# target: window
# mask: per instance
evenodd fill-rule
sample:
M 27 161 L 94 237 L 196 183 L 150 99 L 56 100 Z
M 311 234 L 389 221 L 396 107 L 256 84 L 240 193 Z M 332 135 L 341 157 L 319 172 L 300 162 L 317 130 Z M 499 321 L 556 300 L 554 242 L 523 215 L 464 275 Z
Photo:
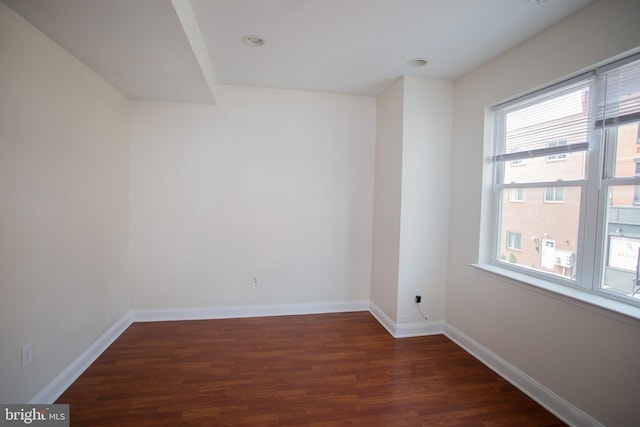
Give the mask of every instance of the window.
M 560 153 L 558 154 L 553 154 L 546 157 L 547 161 L 553 161 L 564 160 L 568 157 L 566 153 Z M 567 145 L 567 141 L 565 140 L 559 140 L 557 141 L 552 141 L 547 144 L 549 148 Z
M 507 234 L 507 242 L 506 244 L 507 248 L 512 249 L 521 250 L 522 248 L 522 234 L 520 233 L 516 233 L 508 231 Z
M 525 200 L 525 189 L 523 188 L 512 188 L 510 189 L 509 200 L 511 202 L 524 202 Z
M 493 237 L 491 262 L 498 266 L 549 282 L 575 287 L 613 299 L 640 306 L 640 150 L 637 145 L 640 122 L 640 55 L 636 55 L 547 88 L 494 107 L 494 153 L 491 159 L 493 170 Z M 527 168 L 516 167 L 525 161 Z M 523 203 L 526 190 L 528 201 Z
M 546 187 L 544 193 L 544 202 L 549 203 L 557 203 L 564 202 L 564 189 L 561 187 Z

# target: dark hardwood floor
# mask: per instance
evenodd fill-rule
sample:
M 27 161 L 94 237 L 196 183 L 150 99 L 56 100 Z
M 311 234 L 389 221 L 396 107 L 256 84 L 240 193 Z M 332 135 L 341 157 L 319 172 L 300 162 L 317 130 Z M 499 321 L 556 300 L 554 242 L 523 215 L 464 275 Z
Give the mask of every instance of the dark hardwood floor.
M 394 340 L 368 312 L 176 322 L 133 323 L 56 402 L 70 404 L 72 426 L 434 426 L 562 426 L 562 422 L 442 335 Z

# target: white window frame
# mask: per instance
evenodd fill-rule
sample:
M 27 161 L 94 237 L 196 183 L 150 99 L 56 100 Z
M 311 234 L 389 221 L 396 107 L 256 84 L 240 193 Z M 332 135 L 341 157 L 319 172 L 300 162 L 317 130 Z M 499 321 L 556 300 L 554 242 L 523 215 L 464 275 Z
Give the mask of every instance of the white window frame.
M 484 270 L 506 276 L 522 283 L 535 286 L 550 292 L 586 302 L 621 314 L 640 321 L 640 300 L 624 296 L 620 296 L 601 288 L 606 261 L 607 247 L 604 241 L 609 236 L 605 232 L 606 210 L 609 187 L 620 185 L 640 185 L 640 176 L 624 178 L 610 178 L 606 176 L 607 166 L 602 159 L 608 158 L 605 151 L 612 148 L 605 143 L 607 135 L 604 131 L 606 124 L 602 119 L 599 127 L 597 120 L 591 130 L 585 163 L 586 172 L 584 180 L 543 183 L 536 182 L 532 185 L 522 184 L 502 184 L 501 189 L 524 187 L 578 187 L 581 193 L 577 251 L 575 262 L 579 266 L 573 280 L 512 264 L 499 261 L 500 231 L 500 219 L 502 203 L 502 192 L 495 188 L 499 173 L 494 170 L 497 161 L 504 163 L 527 158 L 515 156 L 511 153 L 502 155 L 494 155 L 491 161 L 484 164 L 495 171 L 491 174 L 484 174 L 492 177 L 492 191 L 491 214 L 493 226 L 491 232 L 493 239 L 483 240 L 491 246 L 481 250 L 480 262 L 473 265 Z M 588 75 L 596 75 L 630 62 L 640 60 L 640 53 L 621 60 L 542 90 L 548 92 L 584 78 Z M 557 148 L 547 155 L 546 160 L 556 161 Z M 598 81 L 597 77 L 591 84 L 591 91 L 597 90 Z M 540 156 L 545 154 L 542 149 L 536 155 Z M 567 153 L 572 152 L 569 146 Z

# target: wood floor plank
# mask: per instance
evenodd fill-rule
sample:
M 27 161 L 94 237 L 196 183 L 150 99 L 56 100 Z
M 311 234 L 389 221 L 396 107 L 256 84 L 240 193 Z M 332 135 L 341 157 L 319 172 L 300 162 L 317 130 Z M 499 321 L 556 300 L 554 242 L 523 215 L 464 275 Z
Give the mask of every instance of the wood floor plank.
M 392 338 L 368 312 L 315 315 L 171 322 L 133 323 L 69 388 L 56 402 L 71 404 L 71 426 L 418 426 L 564 426 L 562 422 L 442 335 L 399 339 Z

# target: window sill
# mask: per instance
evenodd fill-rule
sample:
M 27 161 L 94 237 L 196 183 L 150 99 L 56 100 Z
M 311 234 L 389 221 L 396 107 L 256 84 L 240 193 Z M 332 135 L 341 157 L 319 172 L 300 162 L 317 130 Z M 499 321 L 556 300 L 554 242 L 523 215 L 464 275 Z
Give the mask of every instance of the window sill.
M 475 263 L 471 266 L 478 269 L 498 276 L 505 279 L 514 284 L 564 301 L 565 302 L 635 326 L 640 326 L 640 308 L 626 303 L 607 298 L 597 294 L 566 286 L 490 264 L 482 263 Z

